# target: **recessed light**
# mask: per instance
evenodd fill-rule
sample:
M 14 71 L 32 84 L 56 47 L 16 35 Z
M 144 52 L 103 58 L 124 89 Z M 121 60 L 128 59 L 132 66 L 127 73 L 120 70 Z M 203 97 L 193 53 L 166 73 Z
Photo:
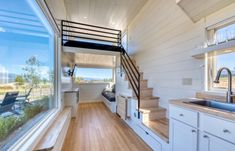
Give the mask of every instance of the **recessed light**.
M 115 22 L 111 22 L 112 25 L 115 25 Z
M 87 17 L 85 16 L 82 18 L 87 19 Z

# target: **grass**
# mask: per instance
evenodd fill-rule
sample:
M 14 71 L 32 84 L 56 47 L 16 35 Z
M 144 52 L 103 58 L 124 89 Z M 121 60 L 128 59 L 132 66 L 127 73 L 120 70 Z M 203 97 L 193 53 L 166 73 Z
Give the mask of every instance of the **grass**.
M 48 104 L 49 98 L 47 97 L 45 97 L 41 100 L 36 101 L 29 105 L 27 105 L 24 109 L 24 114 L 19 116 L 2 117 L 0 117 L 0 141 L 2 141 L 6 139 L 11 133 L 20 127 L 29 120 L 36 116 L 36 115 L 49 108 Z

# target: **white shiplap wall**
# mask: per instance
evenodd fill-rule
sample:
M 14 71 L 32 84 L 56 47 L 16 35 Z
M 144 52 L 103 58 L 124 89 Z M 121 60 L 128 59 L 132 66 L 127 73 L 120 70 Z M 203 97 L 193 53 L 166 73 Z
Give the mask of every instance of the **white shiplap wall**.
M 103 101 L 101 100 L 103 99 L 101 94 L 103 90 L 107 87 L 110 87 L 110 84 L 108 83 L 84 83 L 86 84 L 82 84 L 74 85 L 74 87 L 79 87 L 79 102 L 82 103 L 99 102 Z
M 198 60 L 191 57 L 191 53 L 196 47 L 204 42 L 205 27 L 208 22 L 214 22 L 210 20 L 215 20 L 215 17 L 208 17 L 208 20 L 204 19 L 194 24 L 185 13 L 176 4 L 175 0 L 149 0 L 128 27 L 128 40 L 129 44 L 128 48 L 128 52 L 134 55 L 138 65 L 140 66 L 140 70 L 144 72 L 144 78 L 149 80 L 149 86 L 154 87 L 154 96 L 160 96 L 160 105 L 168 109 L 168 101 L 173 98 L 193 97 L 195 93 L 204 89 L 204 60 Z M 192 85 L 183 85 L 182 83 L 184 78 L 192 79 Z

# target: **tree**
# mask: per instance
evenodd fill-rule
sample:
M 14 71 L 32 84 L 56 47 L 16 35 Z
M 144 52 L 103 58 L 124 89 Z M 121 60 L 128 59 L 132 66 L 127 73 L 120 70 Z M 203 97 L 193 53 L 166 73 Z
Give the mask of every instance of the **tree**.
M 79 83 L 85 79 L 82 77 L 76 77 L 75 80 L 76 83 Z
M 17 85 L 21 85 L 19 86 L 24 85 L 24 81 L 25 82 L 22 76 L 18 75 L 17 75 L 15 79 L 15 83 L 16 81 Z
M 43 78 L 42 81 L 44 85 L 49 81 L 45 78 Z
M 26 66 L 22 69 L 25 71 L 24 76 L 25 81 L 29 82 L 32 88 L 34 86 L 38 86 L 38 85 L 40 82 L 40 69 L 39 71 L 40 64 L 39 60 L 34 56 L 30 57 L 26 62 Z

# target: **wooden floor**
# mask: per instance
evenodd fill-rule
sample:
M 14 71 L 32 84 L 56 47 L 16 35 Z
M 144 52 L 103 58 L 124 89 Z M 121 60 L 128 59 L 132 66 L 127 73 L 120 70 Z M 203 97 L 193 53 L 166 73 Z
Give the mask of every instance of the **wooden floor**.
M 106 108 L 103 103 L 92 103 L 88 104 L 80 104 L 79 106 L 77 119 L 73 119 L 70 124 L 69 128 L 63 147 L 62 151 L 147 151 L 151 150 L 125 123 Z
M 143 123 L 144 125 L 153 131 L 157 135 L 162 139 L 167 142 L 169 142 L 169 120 L 167 118 L 163 118 L 165 119 L 153 120 L 149 121 L 145 123 Z

